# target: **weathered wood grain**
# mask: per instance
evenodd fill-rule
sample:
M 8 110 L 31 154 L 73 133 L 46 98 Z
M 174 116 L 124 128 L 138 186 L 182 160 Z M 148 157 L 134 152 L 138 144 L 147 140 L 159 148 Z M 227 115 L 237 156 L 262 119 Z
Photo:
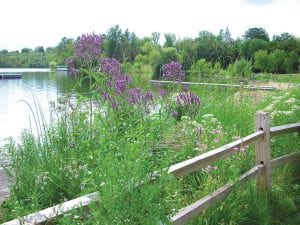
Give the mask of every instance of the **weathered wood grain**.
M 53 219 L 58 216 L 75 209 L 86 206 L 94 202 L 99 200 L 99 194 L 98 192 L 94 192 L 74 199 L 57 205 L 26 216 L 1 224 L 4 225 L 33 225 L 42 223 L 47 221 Z
M 263 138 L 256 142 L 255 150 L 256 152 L 256 163 L 257 165 L 261 164 L 265 165 L 265 169 L 264 170 L 257 179 L 257 188 L 260 193 L 266 193 L 266 191 L 269 195 L 271 192 L 271 177 L 272 173 L 271 162 L 270 163 L 271 157 L 271 146 L 270 139 L 271 141 L 270 130 L 270 114 L 265 112 L 260 112 L 255 114 L 255 129 L 257 130 L 261 129 L 261 130 L 265 131 L 264 134 Z
M 300 123 L 294 123 L 292 124 L 283 125 L 279 126 L 273 127 L 270 128 L 270 132 L 272 137 L 276 135 L 288 133 L 293 132 L 299 131 L 300 133 Z
M 272 160 L 271 159 L 271 163 L 272 169 L 276 167 L 286 163 L 291 162 L 298 160 L 300 160 L 300 152 L 295 152 L 293 153 L 279 157 Z

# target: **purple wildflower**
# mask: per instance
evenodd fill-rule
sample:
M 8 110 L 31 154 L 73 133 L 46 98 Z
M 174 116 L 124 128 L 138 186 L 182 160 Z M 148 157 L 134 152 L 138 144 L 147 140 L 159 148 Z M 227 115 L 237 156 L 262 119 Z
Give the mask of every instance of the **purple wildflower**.
M 73 58 L 67 58 L 65 61 L 66 65 L 67 63 L 68 69 L 68 73 L 71 75 L 75 75 L 77 71 L 75 67 L 75 62 Z
M 180 92 L 176 99 L 176 104 L 179 105 L 183 106 L 194 105 L 200 105 L 200 100 L 197 96 L 190 92 L 182 92 L 181 94 Z
M 95 35 L 94 33 L 92 34 L 83 34 L 75 44 L 75 53 L 78 58 L 83 61 L 90 61 L 99 58 L 102 52 L 102 48 L 104 37 L 103 35 Z
M 249 147 L 248 145 L 243 145 L 245 146 L 238 146 L 233 148 L 234 151 L 242 153 L 245 153 Z
M 112 99 L 111 102 L 112 107 L 116 112 L 118 109 L 118 104 L 115 99 Z
M 142 97 L 142 98 L 144 105 L 147 105 L 148 102 L 153 102 L 153 93 L 148 91 L 148 92 L 145 93 Z
M 104 101 L 110 102 L 113 109 L 116 110 L 118 109 L 118 104 L 114 98 L 110 96 L 108 92 L 104 91 L 101 93 L 101 94 Z
M 125 93 L 129 85 L 132 81 L 131 77 L 127 75 L 119 75 L 121 76 L 113 77 L 113 81 L 112 82 L 114 83 L 113 87 L 114 85 L 114 90 L 116 95 L 121 95 L 119 94 Z
M 111 75 L 113 77 L 117 77 L 121 75 L 121 64 L 116 59 L 112 58 L 105 58 L 100 61 L 100 70 L 104 73 Z
M 181 92 L 183 93 L 179 93 L 176 98 L 176 110 L 177 110 L 179 114 L 179 118 L 184 115 L 192 116 L 197 114 L 200 109 L 200 100 L 197 96 L 190 92 Z
M 120 78 L 120 79 L 115 80 L 114 83 L 114 90 L 117 95 L 121 95 L 120 94 L 125 92 L 126 90 L 127 85 L 125 84 L 127 84 L 125 79 Z
M 101 94 L 103 99 L 106 101 L 110 100 L 110 98 L 109 94 L 105 91 L 104 90 Z
M 159 91 L 159 95 L 163 98 L 167 95 L 167 91 L 163 89 L 160 89 Z
M 106 86 L 111 88 L 113 85 L 111 80 L 109 78 L 106 82 Z
M 138 103 L 142 97 L 141 89 L 139 88 L 134 88 L 127 91 L 127 100 L 129 104 L 134 105 Z
M 180 82 L 183 81 L 184 76 L 185 74 L 182 68 L 182 65 L 178 62 L 173 61 L 167 64 L 163 65 L 163 77 L 168 80 L 176 81 Z
M 130 76 L 121 74 L 121 64 L 116 59 L 112 58 L 105 58 L 100 61 L 100 71 L 104 73 L 110 75 L 106 83 L 107 87 L 112 88 L 113 88 L 115 94 L 118 95 L 125 93 L 128 88 L 128 85 L 132 82 L 132 78 Z
M 175 119 L 178 119 L 179 113 L 176 111 L 172 111 L 171 114 Z
M 127 92 L 127 101 L 130 105 L 134 105 L 139 104 L 143 105 L 146 111 L 147 111 L 149 104 L 149 102 L 153 103 L 153 93 L 151 92 L 145 92 L 144 94 L 142 93 L 140 88 L 132 88 L 134 89 L 129 89 Z
M 119 95 L 119 94 L 123 93 L 126 89 L 126 85 L 125 80 L 121 79 L 119 79 L 115 81 L 114 84 L 114 89 L 115 93 Z

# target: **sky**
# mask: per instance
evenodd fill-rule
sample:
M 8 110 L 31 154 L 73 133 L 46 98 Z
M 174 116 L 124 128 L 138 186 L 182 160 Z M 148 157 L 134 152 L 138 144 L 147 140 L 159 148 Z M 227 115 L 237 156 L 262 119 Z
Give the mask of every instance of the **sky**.
M 196 37 L 200 31 L 206 30 L 218 35 L 220 29 L 225 30 L 228 26 L 233 38 L 242 37 L 246 30 L 252 27 L 263 27 L 271 37 L 275 34 L 288 32 L 300 38 L 300 29 L 298 25 L 300 20 L 300 0 L 104 0 L 1 0 L 0 27 L 0 49 L 6 49 L 10 51 L 19 50 L 26 47 L 33 49 L 38 46 L 53 47 L 57 45 L 63 37 L 76 38 L 84 33 L 104 34 L 113 26 L 119 24 L 122 30 L 128 29 L 139 37 L 150 36 L 152 32 L 176 34 L 178 40 L 187 37 Z

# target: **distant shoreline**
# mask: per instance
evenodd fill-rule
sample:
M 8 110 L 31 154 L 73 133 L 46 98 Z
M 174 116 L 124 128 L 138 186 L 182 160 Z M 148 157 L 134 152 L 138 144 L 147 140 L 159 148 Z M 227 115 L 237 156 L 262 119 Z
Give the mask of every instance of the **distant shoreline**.
M 50 72 L 50 69 L 48 68 L 0 68 L 0 73 L 15 72 Z

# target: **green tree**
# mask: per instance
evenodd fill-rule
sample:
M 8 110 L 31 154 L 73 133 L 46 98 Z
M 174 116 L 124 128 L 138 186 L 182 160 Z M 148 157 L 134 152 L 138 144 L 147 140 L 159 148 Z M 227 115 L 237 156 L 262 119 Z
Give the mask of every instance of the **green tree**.
M 6 54 L 0 54 L 0 68 L 6 67 L 9 68 L 46 68 L 49 66 L 48 59 L 47 55 L 45 53 L 33 52 L 29 53 L 25 52 L 25 53 L 10 52 Z
M 285 51 L 278 49 L 276 49 L 276 50 L 270 53 L 270 61 L 272 62 L 273 66 L 271 69 L 271 72 L 281 73 L 285 73 L 286 71 L 286 63 L 285 61 L 287 57 L 287 55 Z
M 256 69 L 262 72 L 266 72 L 269 68 L 269 64 L 270 58 L 268 52 L 265 50 L 258 50 L 254 55 L 254 65 L 255 69 Z
M 269 42 L 261 39 L 248 39 L 250 40 L 245 40 L 241 42 L 239 48 L 239 52 L 240 56 L 248 60 L 250 60 L 254 58 L 255 51 L 256 52 L 260 50 L 268 50 L 270 46 Z
M 164 47 L 174 47 L 176 42 L 176 35 L 171 33 L 166 33 L 165 35 L 164 33 L 165 40 Z
M 62 65 L 65 64 L 65 60 L 70 57 L 74 55 L 74 40 L 70 38 L 64 37 L 63 37 L 59 43 L 54 49 L 53 55 L 52 56 L 50 60 L 53 61 L 57 62 L 58 65 Z
M 216 50 L 218 45 L 217 42 L 218 37 L 213 34 L 213 33 L 206 31 L 202 31 L 198 33 L 198 38 L 196 38 L 197 58 L 200 59 L 204 58 L 207 61 L 213 61 L 217 60 L 218 56 L 217 52 Z
M 34 51 L 37 52 L 44 53 L 45 51 L 43 47 L 44 46 L 37 46 Z
M 231 33 L 228 28 L 227 26 L 224 32 L 222 29 L 221 29 L 219 33 L 219 37 L 222 38 L 220 39 L 226 43 L 230 43 L 234 42 L 233 38 L 231 37 Z
M 289 33 L 285 32 L 283 33 L 282 33 L 279 35 L 274 35 L 273 38 L 274 41 L 283 41 L 294 40 L 295 38 L 295 36 Z
M 126 29 L 124 33 L 122 31 L 118 24 L 113 27 L 112 28 L 111 27 L 105 36 L 104 47 L 106 56 L 112 58 L 116 58 L 118 61 L 123 62 L 129 61 L 130 62 L 134 61 L 135 57 L 140 53 L 140 48 L 142 44 L 142 43 L 137 37 L 135 34 Z
M 196 43 L 193 39 L 189 38 L 184 38 L 186 39 L 180 40 L 176 43 L 175 47 L 180 55 L 182 56 L 182 65 L 184 69 L 185 70 L 189 69 L 197 60 L 197 54 Z
M 21 53 L 31 53 L 32 51 L 32 49 L 28 48 L 23 48 L 21 51 Z
M 224 70 L 222 70 L 221 63 L 220 62 L 216 62 L 213 67 L 212 74 L 215 75 L 220 75 L 224 73 Z
M 212 64 L 211 62 L 207 62 L 205 59 L 201 59 L 196 62 L 196 63 L 192 65 L 190 72 L 190 75 L 193 77 L 207 77 L 212 74 L 213 69 Z
M 246 77 L 250 77 L 252 74 L 252 69 L 251 62 L 246 60 L 247 59 L 242 58 L 240 59 L 239 59 L 234 62 L 232 71 L 232 75 L 237 76 Z
M 265 29 L 263 28 L 253 27 L 255 28 L 249 28 L 249 29 L 245 31 L 244 37 L 246 40 L 259 39 L 267 41 L 269 41 L 269 36 Z
M 291 69 L 290 67 L 289 72 L 297 72 L 299 67 L 299 61 L 298 63 L 299 56 L 296 51 L 292 51 L 288 53 L 288 57 L 290 61 L 290 63 Z
M 298 48 L 299 50 L 298 45 L 299 39 L 297 42 L 297 39 L 291 34 L 286 32 L 279 35 L 274 35 L 272 43 L 273 47 L 273 50 L 279 49 L 282 50 L 287 51 L 285 52 L 297 51 Z M 300 51 L 298 52 L 300 53 Z
M 237 47 L 237 46 L 235 42 L 231 36 L 231 34 L 228 28 L 228 26 L 223 32 L 222 28 L 219 33 L 218 40 L 219 41 L 218 46 L 218 56 L 217 61 L 220 62 L 222 67 L 225 68 L 229 65 L 227 64 L 233 63 L 236 59 L 238 57 L 237 52 L 238 54 Z
M 151 40 L 147 40 L 141 47 L 140 49 L 140 53 L 136 56 L 135 61 L 142 64 L 151 64 L 150 59 L 150 58 L 154 56 L 150 56 L 153 55 L 152 52 L 158 52 L 158 46 L 154 44 Z
M 119 60 L 121 60 L 121 45 L 122 31 L 119 26 L 120 25 L 116 25 L 113 27 L 111 27 L 105 36 L 104 43 L 105 49 L 105 53 L 107 57 L 111 58 L 115 58 Z
M 158 45 L 159 45 L 160 35 L 161 34 L 157 32 L 153 32 L 151 35 L 151 39 L 153 43 L 153 44 Z
M 4 49 L 3 48 L 0 52 L 0 54 L 7 54 L 8 52 L 8 50 Z

